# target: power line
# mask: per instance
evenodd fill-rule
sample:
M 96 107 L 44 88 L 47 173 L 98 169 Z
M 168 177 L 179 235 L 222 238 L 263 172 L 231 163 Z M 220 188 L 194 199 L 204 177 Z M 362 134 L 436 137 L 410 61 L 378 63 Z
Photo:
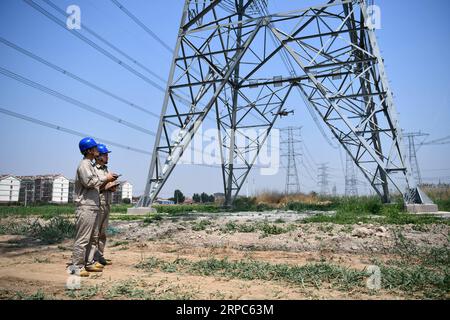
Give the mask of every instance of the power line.
M 15 44 L 12 43 L 4 38 L 0 37 L 0 42 L 12 48 L 53 69 L 64 74 L 65 75 L 86 85 L 111 97 L 132 107 L 142 112 L 146 113 L 155 117 L 159 118 L 159 115 L 148 110 L 115 94 L 92 83 L 48 61 Z
M 103 111 L 87 104 L 44 86 L 29 79 L 23 77 L 9 70 L 0 67 L 0 73 L 15 80 L 53 96 L 65 101 L 78 107 L 101 116 L 115 122 L 117 122 L 123 125 L 141 132 L 154 136 L 157 135 L 152 131 L 148 130 L 137 125 L 117 117 L 109 113 Z
M 173 48 L 172 48 L 166 43 L 156 34 L 149 28 L 143 23 L 125 7 L 120 3 L 116 0 L 110 0 L 121 10 L 137 24 L 143 29 L 154 39 L 162 45 L 168 52 L 173 53 Z
M 131 61 L 135 64 L 149 73 L 156 78 L 164 83 L 168 82 L 167 81 L 159 75 L 146 67 L 145 65 L 138 61 L 134 58 L 130 56 L 122 50 L 108 41 L 106 39 L 99 35 L 91 29 L 83 22 L 83 30 L 87 31 L 90 34 L 102 42 Z M 42 0 L 57 11 L 64 16 L 67 17 L 70 15 L 49 0 Z
M 43 8 L 31 0 L 22 0 L 30 6 L 44 15 L 64 29 L 68 31 L 110 59 L 134 74 L 154 87 L 162 92 L 166 93 L 166 90 L 158 84 L 130 66 L 125 62 L 115 56 L 91 40 L 75 30 L 71 30 L 66 27 L 65 23 Z M 173 92 L 173 97 L 178 101 L 190 107 L 193 104 L 185 98 L 181 97 Z
M 40 12 L 63 28 L 83 41 L 118 64 L 134 74 L 154 87 L 159 90 L 165 92 L 165 89 L 138 71 L 134 69 L 125 62 L 121 60 L 83 35 L 75 30 L 68 29 L 64 23 L 45 9 L 35 3 L 31 0 L 22 0 L 36 10 Z
M 99 141 L 105 142 L 106 144 L 113 145 L 117 147 L 143 154 L 150 155 L 152 154 L 147 151 L 117 143 L 112 141 L 97 137 L 70 129 L 66 128 L 47 122 L 40 120 L 21 114 L 2 108 L 0 108 L 0 112 L 7 115 L 30 122 L 35 124 L 53 129 L 73 135 L 77 136 L 82 137 L 90 136 Z
M 18 119 L 24 120 L 38 125 L 56 130 L 69 134 L 80 137 L 85 137 L 89 136 L 93 138 L 106 144 L 112 145 L 126 150 L 135 152 L 147 155 L 152 155 L 152 153 L 138 148 L 128 146 L 109 140 L 94 136 L 90 134 L 77 131 L 47 122 L 34 118 L 0 107 L 0 113 L 2 113 Z M 214 168 L 218 168 L 222 166 L 216 165 L 200 164 L 193 163 L 188 165 L 207 167 Z

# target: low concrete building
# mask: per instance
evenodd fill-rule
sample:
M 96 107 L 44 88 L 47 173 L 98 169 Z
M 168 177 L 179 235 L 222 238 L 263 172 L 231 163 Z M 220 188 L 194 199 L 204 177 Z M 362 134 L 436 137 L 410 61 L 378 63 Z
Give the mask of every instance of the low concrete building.
M 19 198 L 20 186 L 20 179 L 14 176 L 10 175 L 1 175 L 0 178 L 0 203 L 11 203 L 18 202 Z
M 133 196 L 133 188 L 132 184 L 126 181 L 119 181 L 120 185 L 118 186 L 116 190 L 113 194 L 112 201 L 113 204 L 119 204 L 123 203 L 125 199 L 129 199 L 130 203 L 131 203 Z
M 35 202 L 35 177 L 33 176 L 21 176 L 19 177 L 20 181 L 20 182 L 19 202 L 24 204 L 26 205 L 31 204 Z
M 60 204 L 69 202 L 69 195 L 70 183 L 68 179 L 62 175 L 58 174 L 56 175 L 24 176 L 20 177 L 21 183 L 19 198 L 20 202 L 25 204 L 38 203 L 53 203 Z

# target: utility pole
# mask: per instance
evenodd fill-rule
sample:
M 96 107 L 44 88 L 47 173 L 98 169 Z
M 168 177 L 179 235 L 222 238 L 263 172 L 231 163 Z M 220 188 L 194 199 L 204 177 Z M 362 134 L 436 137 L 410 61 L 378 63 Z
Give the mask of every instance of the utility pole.
M 300 193 L 301 189 L 299 176 L 297 168 L 297 161 L 303 155 L 295 150 L 299 150 L 300 145 L 301 141 L 301 127 L 289 127 L 281 130 L 282 138 L 280 143 L 282 147 L 281 150 L 281 158 L 285 160 L 286 177 L 285 188 L 285 195 Z
M 328 173 L 329 168 L 327 163 L 323 163 L 319 165 L 318 170 L 318 185 L 320 192 L 321 195 L 328 195 L 329 193 L 329 171 Z
M 346 157 L 346 162 L 345 183 L 345 196 L 349 197 L 354 196 L 358 196 L 357 181 L 357 177 L 354 165 L 354 163 L 349 154 L 347 154 Z

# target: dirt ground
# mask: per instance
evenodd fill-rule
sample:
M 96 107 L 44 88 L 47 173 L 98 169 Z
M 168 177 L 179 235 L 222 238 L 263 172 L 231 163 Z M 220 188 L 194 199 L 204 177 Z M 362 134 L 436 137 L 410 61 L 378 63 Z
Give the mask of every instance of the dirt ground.
M 444 224 L 417 226 L 412 225 L 396 226 L 372 224 L 338 225 L 327 223 L 301 223 L 302 215 L 287 212 L 275 213 L 241 213 L 223 216 L 200 214 L 163 219 L 151 222 L 111 220 L 106 255 L 114 264 L 106 267 L 103 273 L 91 273 L 90 278 L 82 278 L 80 290 L 68 290 L 66 286 L 69 278 L 66 267 L 71 257 L 72 238 L 56 245 L 44 245 L 40 241 L 23 236 L 5 235 L 0 236 L 0 299 L 203 299 L 422 299 L 421 293 L 382 289 L 373 290 L 360 286 L 344 290 L 326 282 L 315 285 L 294 283 L 277 279 L 252 279 L 214 274 L 199 274 L 186 269 L 154 268 L 150 269 L 138 268 L 151 259 L 170 263 L 183 259 L 189 263 L 212 259 L 232 261 L 254 261 L 291 266 L 325 263 L 356 270 L 363 271 L 375 261 L 387 262 L 397 258 L 400 246 L 405 243 L 416 248 L 449 248 L 450 227 Z M 268 231 L 260 226 L 276 226 Z

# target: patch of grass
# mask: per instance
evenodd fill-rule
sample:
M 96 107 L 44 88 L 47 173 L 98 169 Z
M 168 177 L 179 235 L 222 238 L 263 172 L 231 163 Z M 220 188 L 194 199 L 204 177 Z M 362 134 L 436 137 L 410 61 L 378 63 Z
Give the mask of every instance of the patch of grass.
M 319 289 L 323 287 L 329 288 L 331 287 L 341 291 L 352 291 L 356 289 L 374 293 L 365 287 L 369 274 L 364 270 L 357 270 L 323 262 L 303 265 L 275 264 L 251 260 L 230 261 L 226 259 L 210 259 L 193 262 L 183 259 L 178 259 L 172 262 L 168 262 L 153 258 L 137 266 L 148 271 L 160 270 L 164 272 L 181 272 L 205 276 L 245 279 L 251 281 L 255 280 L 288 282 L 301 287 L 311 286 Z M 443 298 L 450 290 L 450 274 L 448 268 L 444 270 L 436 270 L 420 265 L 407 265 L 399 266 L 380 263 L 376 264 L 381 268 L 382 284 L 382 289 L 395 292 L 399 291 L 408 296 L 419 295 L 426 297 Z
M 42 240 L 44 243 L 51 244 L 60 242 L 65 239 L 74 237 L 76 232 L 74 223 L 66 219 L 59 217 L 53 218 L 46 224 L 35 223 L 31 225 L 31 234 L 35 237 Z
M 96 284 L 95 286 L 82 286 L 80 290 L 66 290 L 66 295 L 71 298 L 79 300 L 88 300 L 98 295 L 99 293 L 99 288 Z
M 145 290 L 138 288 L 139 283 L 134 280 L 127 280 L 116 283 L 104 294 L 105 298 L 110 299 L 120 297 L 143 299 L 145 298 Z
M 254 233 L 252 232 L 262 231 L 262 237 L 266 237 L 270 235 L 276 235 L 280 234 L 287 233 L 296 229 L 296 225 L 291 224 L 286 227 L 283 227 L 276 224 L 271 224 L 267 222 L 259 222 L 251 224 L 247 223 L 237 223 L 232 221 L 228 221 L 225 225 L 222 231 L 227 232 Z
M 150 224 L 155 222 L 160 221 L 164 218 L 163 217 L 161 214 L 152 214 L 152 215 L 145 217 L 143 221 L 145 225 L 146 224 Z
M 67 238 L 73 238 L 75 235 L 75 224 L 69 220 L 59 216 L 50 219 L 49 221 L 43 222 L 36 220 L 33 222 L 12 222 L 0 225 L 0 234 L 24 235 L 39 239 L 48 244 L 58 243 Z
M 75 211 L 75 204 L 35 204 L 27 207 L 21 206 L 0 206 L 0 217 L 15 216 L 20 216 L 24 217 L 29 216 L 37 216 L 46 219 L 50 219 L 58 216 L 67 215 L 73 215 Z M 111 205 L 111 212 L 116 213 L 126 213 L 127 208 L 131 207 L 131 205 Z
M 16 297 L 20 300 L 47 300 L 49 299 L 40 288 L 36 293 L 32 294 L 26 294 L 20 291 L 18 292 L 16 292 Z
M 218 205 L 198 204 L 193 204 L 191 205 L 153 205 L 153 206 L 157 211 L 157 213 L 166 213 L 170 215 L 182 215 L 193 212 L 194 211 L 199 212 L 203 212 L 216 213 L 221 211 L 220 207 Z
M 35 263 L 50 263 L 50 262 L 49 258 L 43 258 L 35 257 L 34 260 Z
M 200 220 L 199 222 L 195 222 L 192 227 L 192 230 L 196 231 L 200 231 L 204 230 L 209 226 L 211 225 L 211 221 L 207 220 Z

